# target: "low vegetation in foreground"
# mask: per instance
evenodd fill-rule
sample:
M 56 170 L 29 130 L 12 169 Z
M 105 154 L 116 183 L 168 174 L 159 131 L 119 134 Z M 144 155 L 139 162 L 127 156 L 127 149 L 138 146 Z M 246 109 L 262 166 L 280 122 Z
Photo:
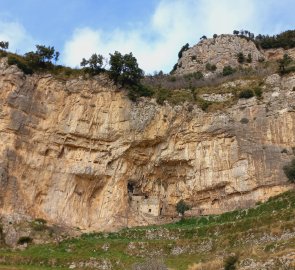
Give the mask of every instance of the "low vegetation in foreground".
M 290 191 L 272 198 L 265 203 L 257 204 L 254 208 L 225 213 L 221 215 L 184 219 L 175 223 L 158 226 L 139 227 L 130 229 L 124 229 L 116 233 L 100 233 L 84 234 L 80 237 L 43 245 L 36 245 L 29 243 L 27 248 L 22 250 L 20 244 L 18 249 L 1 248 L 0 253 L 1 269 L 134 269 L 173 269 L 177 270 L 220 269 L 295 269 L 295 191 Z

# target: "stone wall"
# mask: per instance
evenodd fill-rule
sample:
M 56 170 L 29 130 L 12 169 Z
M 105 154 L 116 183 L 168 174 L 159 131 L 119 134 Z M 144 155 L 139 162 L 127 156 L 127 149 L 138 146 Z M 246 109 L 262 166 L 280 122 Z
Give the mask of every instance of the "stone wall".
M 161 215 L 162 213 L 162 204 L 160 198 L 157 196 L 149 196 L 151 197 L 145 196 L 139 196 L 134 195 L 130 197 L 131 202 L 130 203 L 131 207 L 131 211 L 136 211 L 142 214 L 152 215 L 153 216 L 157 217 Z

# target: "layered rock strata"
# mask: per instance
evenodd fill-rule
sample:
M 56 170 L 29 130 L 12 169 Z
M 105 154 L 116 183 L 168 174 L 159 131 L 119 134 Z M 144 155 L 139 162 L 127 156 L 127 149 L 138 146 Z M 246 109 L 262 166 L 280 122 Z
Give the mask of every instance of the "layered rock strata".
M 295 93 L 293 89 L 295 82 L 295 75 L 282 78 L 276 75 L 266 79 L 263 99 L 240 100 L 236 105 L 222 112 L 206 113 L 195 105 L 192 110 L 187 104 L 179 106 L 159 105 L 153 100 L 142 100 L 133 104 L 123 91 L 119 91 L 103 76 L 87 80 L 79 79 L 59 80 L 49 75 L 45 76 L 38 75 L 26 76 L 14 66 L 8 67 L 3 59 L 0 66 L 0 214 L 4 216 L 15 214 L 37 218 L 43 218 L 52 222 L 88 230 L 111 230 L 119 227 L 161 222 L 161 218 L 175 216 L 175 204 L 182 198 L 193 206 L 190 214 L 204 214 L 219 213 L 241 207 L 247 207 L 290 188 L 283 172 L 282 167 L 293 158 L 293 148 L 295 144 Z M 144 207 L 135 208 L 132 199 L 142 197 Z M 154 210 L 155 215 L 147 213 Z M 147 214 L 139 209 L 146 209 Z

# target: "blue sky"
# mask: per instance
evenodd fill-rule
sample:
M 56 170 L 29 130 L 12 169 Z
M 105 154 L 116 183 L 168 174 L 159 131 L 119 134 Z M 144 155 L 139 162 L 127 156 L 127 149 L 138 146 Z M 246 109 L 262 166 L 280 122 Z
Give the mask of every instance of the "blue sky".
M 235 29 L 246 29 L 256 33 L 267 33 L 272 34 L 288 29 L 295 29 L 295 0 L 289 0 L 189 0 L 100 0 L 1 0 L 0 19 L 0 40 L 9 40 L 11 51 L 22 53 L 34 49 L 35 44 L 52 45 L 61 52 L 60 62 L 74 67 L 78 65 L 83 57 L 88 57 L 93 53 L 100 53 L 107 57 L 116 50 L 125 53 L 132 51 L 137 58 L 140 65 L 148 74 L 156 70 L 169 71 L 177 60 L 177 54 L 181 46 L 188 42 L 192 45 L 196 44 L 202 35 L 212 36 L 213 34 L 230 33 Z

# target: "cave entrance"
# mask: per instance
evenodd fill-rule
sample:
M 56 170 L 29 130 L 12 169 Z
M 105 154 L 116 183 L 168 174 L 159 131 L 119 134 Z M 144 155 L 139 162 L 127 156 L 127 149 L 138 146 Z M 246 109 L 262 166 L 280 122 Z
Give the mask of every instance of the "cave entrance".
M 131 182 L 128 182 L 127 187 L 128 193 L 133 195 L 135 190 L 135 184 Z

